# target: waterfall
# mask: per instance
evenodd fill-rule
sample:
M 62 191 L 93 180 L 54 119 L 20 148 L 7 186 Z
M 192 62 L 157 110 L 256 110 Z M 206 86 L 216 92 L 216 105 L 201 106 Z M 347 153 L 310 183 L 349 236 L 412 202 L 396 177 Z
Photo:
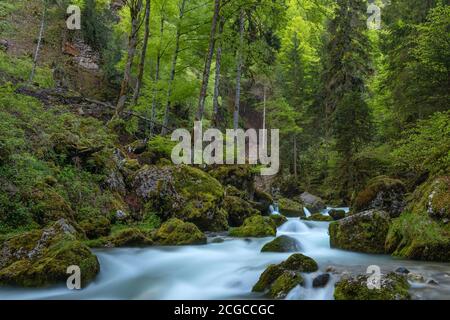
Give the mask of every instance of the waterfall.
M 310 217 L 311 216 L 311 212 L 307 209 L 309 208 L 304 207 L 303 209 L 306 216 L 306 217 Z
M 279 211 L 279 209 L 278 204 L 274 203 L 274 204 L 269 206 L 270 213 L 273 214 L 280 214 Z

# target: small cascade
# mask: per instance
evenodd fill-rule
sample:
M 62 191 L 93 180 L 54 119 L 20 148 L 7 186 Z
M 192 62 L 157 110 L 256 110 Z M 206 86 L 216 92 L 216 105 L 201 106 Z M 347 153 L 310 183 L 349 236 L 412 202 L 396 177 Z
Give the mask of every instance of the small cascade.
M 278 204 L 275 203 L 271 205 L 270 204 L 269 209 L 271 214 L 280 214 Z
M 289 220 L 277 229 L 281 233 L 296 233 L 307 232 L 311 229 L 305 224 L 305 222 L 297 218 L 290 218 L 292 219 L 287 219 Z
M 306 216 L 306 217 L 310 217 L 311 216 L 311 212 L 307 209 L 309 208 L 304 207 L 303 209 Z

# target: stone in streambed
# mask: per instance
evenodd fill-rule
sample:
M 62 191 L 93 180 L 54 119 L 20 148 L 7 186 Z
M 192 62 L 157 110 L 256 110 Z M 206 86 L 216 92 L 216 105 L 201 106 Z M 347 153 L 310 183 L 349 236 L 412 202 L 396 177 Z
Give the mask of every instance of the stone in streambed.
M 324 201 L 321 198 L 311 194 L 307 192 L 305 192 L 300 195 L 300 199 L 304 206 L 308 208 L 308 210 L 312 213 L 316 213 L 326 208 Z
M 228 223 L 230 227 L 238 227 L 242 225 L 247 218 L 256 215 L 260 215 L 260 212 L 252 207 L 250 203 L 238 197 L 234 196 L 226 196 L 224 199 L 223 209 L 224 208 L 228 214 Z
M 313 221 L 326 222 L 333 221 L 333 218 L 330 216 L 325 215 L 318 213 L 314 213 L 309 217 L 305 219 L 309 221 Z
M 153 240 L 157 243 L 161 245 L 185 245 L 206 244 L 207 240 L 206 236 L 193 224 L 191 223 L 181 221 L 180 219 L 173 218 L 168 221 L 162 224 L 160 228 L 154 233 Z
M 343 210 L 330 209 L 328 213 L 331 218 L 336 221 L 345 218 L 346 214 L 347 213 Z
M 281 213 L 287 216 L 294 217 L 301 217 L 305 216 L 304 209 L 303 211 L 303 207 L 299 202 L 286 198 L 279 198 L 277 201 L 280 213 Z
M 278 237 L 270 242 L 265 244 L 261 250 L 261 252 L 295 252 L 300 250 L 301 248 L 299 241 L 297 239 L 284 235 Z
M 284 223 L 288 221 L 288 220 L 284 215 L 278 214 L 273 214 L 269 216 L 274 222 L 277 227 L 279 227 L 284 224 Z
M 291 270 L 302 272 L 314 272 L 318 270 L 318 266 L 316 262 L 316 261 L 309 257 L 299 253 L 298 253 L 291 255 L 287 260 L 281 263 L 281 266 L 286 269 Z
M 410 271 L 404 267 L 400 267 L 396 269 L 395 272 L 398 273 L 402 274 L 406 274 L 410 273 Z
M 292 271 L 286 270 L 272 283 L 269 292 L 269 296 L 274 299 L 281 299 L 285 298 L 290 291 L 299 285 L 303 285 L 304 280 L 300 273 Z
M 246 219 L 241 227 L 235 228 L 230 230 L 230 236 L 235 237 L 267 237 L 276 235 L 276 226 L 272 219 L 265 217 L 257 215 L 258 216 L 253 216 Z
M 313 282 L 313 286 L 314 288 L 318 288 L 325 287 L 328 283 L 330 279 L 330 274 L 326 273 L 320 275 L 315 278 L 314 278 Z
M 355 277 L 345 277 L 335 284 L 334 298 L 337 300 L 409 300 L 410 296 L 408 292 L 409 288 L 408 282 L 405 276 L 393 273 L 381 276 L 380 285 L 380 289 L 374 288 L 370 290 L 367 284 L 369 275 L 359 275 Z

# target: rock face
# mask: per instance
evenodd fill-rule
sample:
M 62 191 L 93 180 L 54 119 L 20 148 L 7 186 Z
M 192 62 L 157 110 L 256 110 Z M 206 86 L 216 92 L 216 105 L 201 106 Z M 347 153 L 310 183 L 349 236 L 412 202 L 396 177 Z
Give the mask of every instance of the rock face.
M 331 247 L 354 251 L 370 253 L 384 253 L 385 251 L 384 245 L 390 224 L 390 218 L 388 213 L 384 211 L 374 210 L 368 210 L 331 223 L 329 227 L 330 241 Z
M 258 281 L 254 286 L 252 290 L 254 292 L 267 292 L 269 296 L 274 299 L 279 299 L 283 298 L 294 288 L 298 285 L 303 285 L 304 281 L 303 277 L 301 276 L 301 272 L 313 272 L 318 270 L 317 263 L 311 258 L 298 254 L 294 254 L 285 261 L 277 265 L 269 265 L 261 275 Z
M 260 212 L 252 207 L 250 203 L 238 197 L 234 196 L 226 196 L 224 199 L 224 208 L 228 214 L 228 223 L 230 227 L 237 227 L 241 226 L 246 218 L 256 215 L 260 215 Z
M 303 206 L 299 203 L 293 200 L 285 198 L 281 198 L 277 200 L 277 201 L 279 208 L 280 213 L 281 213 L 287 216 L 292 216 L 296 217 L 298 216 L 300 217 L 305 216 L 304 209 L 303 211 Z
M 135 176 L 133 186 L 138 197 L 149 204 L 162 219 L 163 221 L 172 218 L 177 218 L 183 221 L 194 223 L 203 231 L 222 231 L 228 229 L 227 215 L 226 211 L 222 208 L 223 204 L 224 192 L 223 188 L 218 181 L 199 169 L 187 166 L 144 166 L 144 168 L 137 172 Z
M 300 250 L 301 248 L 299 241 L 291 237 L 284 235 L 278 237 L 270 242 L 265 244 L 261 250 L 261 252 L 295 252 Z
M 42 230 L 36 230 L 6 239 L 2 244 L 0 248 L 0 284 L 9 285 L 32 286 L 44 286 L 60 282 L 65 282 L 68 276 L 66 272 L 68 267 L 74 265 L 79 266 L 81 270 L 81 274 L 82 284 L 85 284 L 94 278 L 99 271 L 99 264 L 97 259 L 84 244 L 79 241 L 79 235 L 73 226 L 69 225 L 66 220 L 62 219 L 54 223 L 52 226 Z
M 173 218 L 163 224 L 155 233 L 153 238 L 156 243 L 163 245 L 185 245 L 202 244 L 206 244 L 207 240 L 206 237 L 194 224 L 185 222 L 175 218 Z
M 368 275 L 361 275 L 354 277 L 345 278 L 336 283 L 335 288 L 334 296 L 336 300 L 409 300 L 410 296 L 408 292 L 409 285 L 405 277 L 401 275 L 390 273 L 391 274 L 381 276 L 380 285 L 380 289 L 375 288 L 373 289 L 369 289 L 368 282 Z
M 352 207 L 352 212 L 361 212 L 359 211 L 374 209 L 383 210 L 389 213 L 392 218 L 398 217 L 405 207 L 404 195 L 406 191 L 404 184 L 399 180 L 383 176 L 372 179 L 365 189 L 357 195 L 357 196 Z
M 276 226 L 272 219 L 268 217 L 258 216 L 253 216 L 246 219 L 241 227 L 235 228 L 230 230 L 230 236 L 237 237 L 267 237 L 276 235 Z
M 337 210 L 333 209 L 328 212 L 329 216 L 333 218 L 333 220 L 337 221 L 338 220 L 345 218 L 346 214 L 344 210 Z
M 445 176 L 431 179 L 416 189 L 411 198 L 410 202 L 402 214 L 398 218 L 394 219 L 389 231 L 386 241 L 386 252 L 390 253 L 396 256 L 410 259 L 431 261 L 450 262 L 450 224 L 447 219 L 448 213 L 450 194 L 448 185 L 449 177 Z
M 326 208 L 325 204 L 321 198 L 311 194 L 307 192 L 305 192 L 300 195 L 300 199 L 304 206 L 308 208 L 308 210 L 312 213 L 316 213 Z

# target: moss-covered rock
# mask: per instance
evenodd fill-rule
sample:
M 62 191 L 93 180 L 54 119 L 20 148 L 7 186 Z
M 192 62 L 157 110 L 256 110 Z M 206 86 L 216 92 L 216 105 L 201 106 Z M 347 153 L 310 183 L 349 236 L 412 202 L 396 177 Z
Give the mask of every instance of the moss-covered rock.
M 269 296 L 274 299 L 281 299 L 285 298 L 290 291 L 299 285 L 303 285 L 304 280 L 300 273 L 292 271 L 285 270 L 272 284 L 269 291 Z
M 276 235 L 276 226 L 272 219 L 268 217 L 265 217 L 257 215 L 246 219 L 241 227 L 235 228 L 230 230 L 230 236 L 237 237 L 267 237 Z
M 31 209 L 31 211 L 34 220 L 42 226 L 44 226 L 52 222 L 58 221 L 59 219 L 74 220 L 74 213 L 69 203 L 58 193 L 52 188 L 42 186 L 41 188 L 33 190 L 33 191 L 30 195 L 30 201 L 34 204 Z
M 285 261 L 277 265 L 273 264 L 268 266 L 252 289 L 253 292 L 268 292 L 269 297 L 278 299 L 283 298 L 295 287 L 298 285 L 303 285 L 304 281 L 300 273 L 303 272 L 314 272 L 318 270 L 317 263 L 312 259 L 301 254 L 293 254 Z
M 205 235 L 192 223 L 184 222 L 176 218 L 173 218 L 168 221 L 162 224 L 160 228 L 155 232 L 153 238 L 155 242 L 161 245 L 183 245 L 206 244 L 207 239 Z
M 448 199 L 450 195 L 445 184 L 447 177 L 442 177 L 435 179 L 431 179 L 416 189 L 403 213 L 398 218 L 394 219 L 388 234 L 385 245 L 387 252 L 399 257 L 420 260 L 450 262 L 450 225 L 446 220 L 445 215 Z
M 101 239 L 101 242 L 95 244 L 95 246 L 114 247 L 133 247 L 148 246 L 153 245 L 153 241 L 148 233 L 135 227 L 125 228 L 120 230 L 113 234 L 109 237 L 105 239 Z
M 261 250 L 261 252 L 295 252 L 300 250 L 301 248 L 299 241 L 291 237 L 284 235 L 282 235 L 273 240 L 268 243 L 265 244 Z
M 319 213 L 315 213 L 313 214 L 307 218 L 306 219 L 306 220 L 313 221 L 334 221 L 334 220 L 331 216 L 325 215 Z
M 391 217 L 398 217 L 404 208 L 405 206 L 404 196 L 406 189 L 402 181 L 384 176 L 380 176 L 371 180 L 363 191 L 360 192 L 355 199 L 352 208 L 352 212 L 358 212 L 372 209 L 383 210 L 389 213 Z
M 300 203 L 290 199 L 286 198 L 278 198 L 277 203 L 279 208 L 279 212 L 283 214 L 284 215 L 291 217 L 292 216 L 297 217 L 301 217 L 305 216 L 304 210 L 302 205 Z
M 79 224 L 80 226 L 83 230 L 88 238 L 89 239 L 94 239 L 105 236 L 109 235 L 109 234 L 111 230 L 111 225 L 110 221 L 106 217 L 100 216 L 96 217 L 92 217 L 84 220 Z
M 224 208 L 228 214 L 228 222 L 229 226 L 233 227 L 237 227 L 241 226 L 246 218 L 256 215 L 260 215 L 260 212 L 252 207 L 250 203 L 238 197 L 234 196 L 226 196 L 224 199 L 223 209 Z
M 166 165 L 161 166 L 146 166 L 138 172 L 135 176 L 133 184 L 135 192 L 143 202 L 147 202 L 162 219 L 164 221 L 174 217 L 187 222 L 191 222 L 198 226 L 202 231 L 223 231 L 228 229 L 227 213 L 223 208 L 224 191 L 222 185 L 215 179 L 206 173 L 196 168 L 183 165 L 178 166 Z
M 347 213 L 343 210 L 330 209 L 328 213 L 331 218 L 336 221 L 341 219 L 345 218 L 346 214 Z
M 2 243 L 0 251 L 0 284 L 7 285 L 34 286 L 44 286 L 56 283 L 65 282 L 67 279 L 67 267 L 74 265 L 79 266 L 81 270 L 81 274 L 82 284 L 85 284 L 94 278 L 99 271 L 99 264 L 96 256 L 91 253 L 88 247 L 78 240 L 80 236 L 75 229 L 63 219 L 60 219 L 50 227 L 42 230 L 36 230 L 8 238 Z
M 273 220 L 276 226 L 279 227 L 288 221 L 288 220 L 284 215 L 278 214 L 272 214 L 268 217 Z
M 268 193 L 258 189 L 256 189 L 254 193 L 254 200 L 257 204 L 256 208 L 262 212 L 264 214 L 269 214 L 270 212 L 269 208 L 274 202 L 273 197 L 269 194 Z
M 384 211 L 374 210 L 370 210 L 349 216 L 341 220 L 333 222 L 329 225 L 330 243 L 331 247 L 354 251 L 370 253 L 384 253 L 385 251 L 384 245 L 391 222 L 389 214 Z
M 393 273 L 386 275 L 382 275 L 380 283 L 380 289 L 374 288 L 369 290 L 368 281 L 368 275 L 362 275 L 342 279 L 335 284 L 334 298 L 337 300 L 409 300 L 410 296 L 408 292 L 409 288 L 409 284 L 404 276 Z
M 224 165 L 215 168 L 209 171 L 210 175 L 219 181 L 222 185 L 226 186 L 230 185 L 235 187 L 240 190 L 244 191 L 250 200 L 254 199 L 255 187 L 255 173 L 251 165 Z
M 314 272 L 318 270 L 318 265 L 316 261 L 309 257 L 299 253 L 294 253 L 296 254 L 291 255 L 288 259 L 281 263 L 281 267 L 285 269 L 290 270 L 302 272 Z
M 319 197 L 314 195 L 307 192 L 305 192 L 300 195 L 300 200 L 303 205 L 312 213 L 316 213 L 326 208 L 324 201 Z

